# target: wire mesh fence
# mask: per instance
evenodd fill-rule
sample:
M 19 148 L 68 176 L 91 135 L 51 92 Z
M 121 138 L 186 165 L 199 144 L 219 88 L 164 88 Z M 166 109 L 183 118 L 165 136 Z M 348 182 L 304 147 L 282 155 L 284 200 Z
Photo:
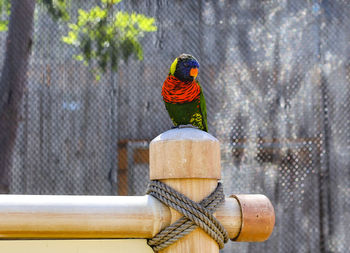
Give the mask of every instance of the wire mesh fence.
M 54 20 L 42 4 L 35 5 L 33 42 L 19 116 L 16 141 L 12 154 L 12 163 L 9 173 L 11 194 L 52 194 L 137 195 L 144 194 L 148 181 L 148 144 L 152 139 L 172 126 L 161 97 L 161 88 L 174 58 L 184 52 L 194 55 L 200 62 L 199 78 L 206 98 L 209 132 L 218 138 L 221 144 L 222 166 L 222 178 L 226 193 L 261 193 L 267 195 L 274 205 L 276 214 L 276 227 L 270 239 L 263 243 L 229 243 L 222 252 L 347 252 L 350 247 L 348 239 L 350 227 L 350 104 L 350 11 L 346 0 L 273 1 L 231 0 L 209 1 L 205 0 L 191 1 L 137 1 L 125 0 L 114 7 L 114 11 L 136 12 L 155 18 L 158 31 L 146 34 L 141 40 L 144 56 L 142 61 L 132 58 L 127 61 L 120 61 L 117 73 L 109 70 L 97 81 L 91 70 L 95 65 L 86 66 L 72 58 L 77 49 L 63 42 L 61 38 L 69 32 L 67 24 Z M 79 7 L 88 10 L 102 1 L 71 0 L 68 10 L 72 20 L 76 20 Z M 5 61 L 7 32 L 1 32 L 0 39 L 2 44 L 0 58 L 2 67 Z

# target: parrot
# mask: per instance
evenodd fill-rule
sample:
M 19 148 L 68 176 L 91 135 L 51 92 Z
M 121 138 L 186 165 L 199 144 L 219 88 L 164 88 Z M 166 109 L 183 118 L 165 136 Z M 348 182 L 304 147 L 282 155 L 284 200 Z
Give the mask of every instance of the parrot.
M 202 88 L 197 78 L 199 67 L 199 63 L 192 55 L 183 53 L 174 60 L 170 67 L 169 73 L 162 87 L 162 96 L 167 111 L 173 123 L 175 129 L 181 125 L 191 125 L 203 131 L 208 132 L 206 105 Z

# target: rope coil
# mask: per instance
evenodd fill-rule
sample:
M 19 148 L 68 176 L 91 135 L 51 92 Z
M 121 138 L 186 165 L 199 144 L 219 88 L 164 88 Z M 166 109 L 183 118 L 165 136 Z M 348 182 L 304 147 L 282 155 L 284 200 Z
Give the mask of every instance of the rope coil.
M 217 242 L 220 249 L 224 247 L 224 243 L 228 242 L 228 233 L 220 223 L 213 215 L 218 206 L 223 203 L 225 199 L 222 184 L 218 183 L 216 189 L 207 197 L 200 202 L 198 204 L 169 186 L 157 180 L 152 180 L 149 185 L 146 193 L 156 198 L 166 205 L 185 215 L 161 231 L 147 242 L 152 247 L 154 251 L 159 251 L 169 246 L 192 231 L 199 226 L 203 230 Z

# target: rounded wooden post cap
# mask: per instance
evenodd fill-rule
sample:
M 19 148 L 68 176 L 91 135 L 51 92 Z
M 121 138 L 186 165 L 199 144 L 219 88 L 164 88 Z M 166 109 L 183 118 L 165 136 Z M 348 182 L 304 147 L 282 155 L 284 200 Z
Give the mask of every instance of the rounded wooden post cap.
M 239 195 L 235 195 L 229 196 L 236 198 L 240 206 L 241 210 L 242 219 L 240 234 L 232 241 L 249 242 L 259 242 L 267 240 L 271 234 L 273 230 L 275 222 L 275 216 L 274 209 L 270 201 L 266 196 L 259 194 L 243 194 Z
M 197 178 L 220 179 L 220 150 L 219 141 L 214 137 L 206 132 L 197 129 L 189 128 L 182 128 L 178 129 L 172 129 L 161 134 L 151 141 L 150 146 L 150 180 L 177 178 Z

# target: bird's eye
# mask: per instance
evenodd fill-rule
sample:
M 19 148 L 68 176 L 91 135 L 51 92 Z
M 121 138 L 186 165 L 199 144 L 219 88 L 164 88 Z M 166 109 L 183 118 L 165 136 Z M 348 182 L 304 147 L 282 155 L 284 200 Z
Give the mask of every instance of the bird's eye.
M 185 68 L 189 67 L 189 64 L 188 63 L 184 63 L 184 67 L 187 67 Z

